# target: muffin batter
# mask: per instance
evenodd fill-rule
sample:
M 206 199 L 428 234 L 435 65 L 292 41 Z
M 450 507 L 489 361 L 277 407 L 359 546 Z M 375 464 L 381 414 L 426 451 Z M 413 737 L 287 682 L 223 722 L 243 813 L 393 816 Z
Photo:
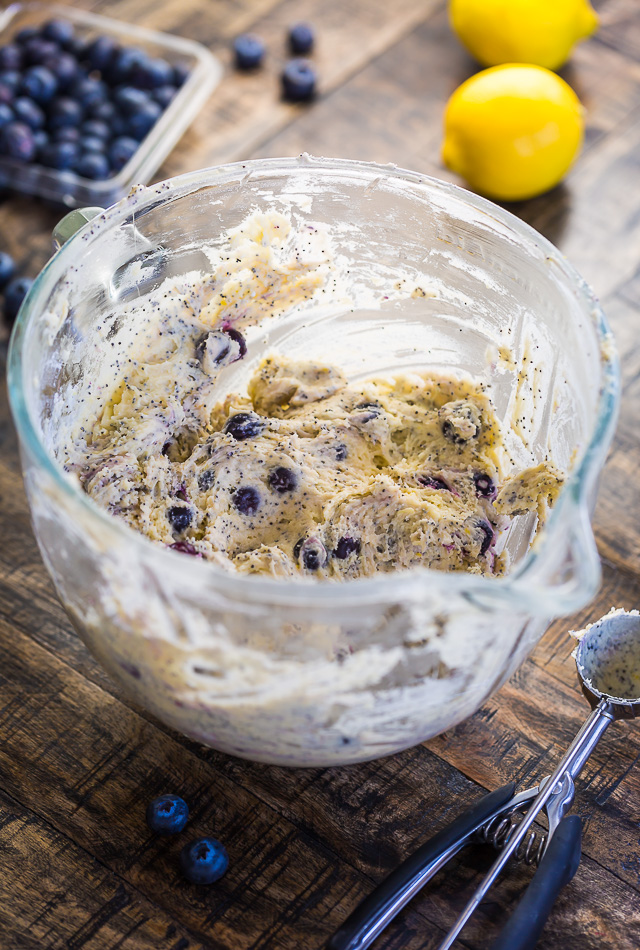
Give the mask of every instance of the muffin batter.
M 377 379 L 351 386 L 339 368 L 312 361 L 293 361 L 275 353 L 263 360 L 249 382 L 246 395 L 228 395 L 221 404 L 214 384 L 223 368 L 246 357 L 246 328 L 296 307 L 323 291 L 332 276 L 324 234 L 291 235 L 290 223 L 281 215 L 256 215 L 230 234 L 228 244 L 211 276 L 170 289 L 137 308 L 141 331 L 126 363 L 117 365 L 116 381 L 105 397 L 103 386 L 96 389 L 103 406 L 83 424 L 66 466 L 77 473 L 85 491 L 104 508 L 153 540 L 187 556 L 206 558 L 231 571 L 289 577 L 348 579 L 417 566 L 492 574 L 504 573 L 507 563 L 501 547 L 512 515 L 536 510 L 542 518 L 562 485 L 562 476 L 550 463 L 505 477 L 509 468 L 498 421 L 481 382 L 426 373 Z

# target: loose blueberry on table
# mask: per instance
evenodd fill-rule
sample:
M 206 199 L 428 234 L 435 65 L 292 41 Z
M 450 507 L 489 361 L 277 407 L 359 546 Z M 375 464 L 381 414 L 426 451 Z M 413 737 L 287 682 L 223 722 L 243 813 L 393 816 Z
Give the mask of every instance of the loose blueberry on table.
M 70 172 L 92 180 L 104 180 L 118 173 L 134 155 L 139 145 L 169 105 L 190 73 L 186 66 L 151 57 L 136 47 L 122 47 L 109 35 L 78 36 L 72 22 L 56 17 L 37 27 L 25 28 L 0 49 L 0 155 L 22 164 L 35 162 L 56 170 Z M 61 141 L 76 143 L 75 149 L 57 147 Z
M 253 34 L 243 34 L 235 38 L 233 45 L 236 68 L 242 71 L 248 71 L 258 68 L 261 64 L 264 57 L 265 49 L 263 41 L 257 36 Z
M 313 65 L 305 59 L 292 59 L 286 66 L 281 76 L 282 92 L 284 98 L 289 101 L 296 102 L 309 101 L 314 97 L 316 88 L 316 75 Z
M 227 871 L 229 860 L 227 852 L 223 844 L 214 838 L 205 837 L 194 841 L 186 845 L 181 852 L 180 861 L 183 872 L 186 878 L 193 883 L 200 884 L 212 883 L 220 879 Z
M 290 26 L 288 36 L 289 47 L 293 55 L 301 55 L 308 54 L 312 49 L 314 45 L 314 35 L 312 27 L 308 24 L 304 23 L 298 23 Z
M 169 835 L 181 832 L 187 824 L 189 813 L 189 809 L 186 803 L 182 798 L 172 795 L 162 795 L 152 800 L 149 804 L 146 811 L 146 819 L 149 829 L 158 834 Z

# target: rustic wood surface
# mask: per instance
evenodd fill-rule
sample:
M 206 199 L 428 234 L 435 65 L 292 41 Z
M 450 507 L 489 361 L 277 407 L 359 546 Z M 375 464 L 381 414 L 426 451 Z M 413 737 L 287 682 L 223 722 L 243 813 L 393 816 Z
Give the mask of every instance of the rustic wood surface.
M 567 630 L 616 606 L 640 607 L 640 10 L 636 0 L 600 0 L 602 26 L 597 36 L 578 48 L 564 73 L 586 105 L 588 129 L 583 155 L 563 185 L 538 199 L 509 207 L 560 246 L 599 293 L 615 331 L 622 358 L 625 393 L 617 437 L 603 476 L 595 526 L 605 572 L 602 589 L 590 607 L 553 625 L 527 663 L 472 719 L 433 741 L 385 760 L 343 769 L 287 770 L 232 759 L 177 736 L 123 698 L 73 633 L 38 555 L 21 484 L 18 451 L 3 387 L 0 391 L 0 948 L 229 950 L 317 950 L 359 900 L 408 853 L 482 793 L 513 777 L 523 788 L 551 770 L 584 719 L 587 707 L 578 689 Z M 158 179 L 216 162 L 302 152 L 392 162 L 451 180 L 438 161 L 442 110 L 449 93 L 477 68 L 449 31 L 443 0 L 168 0 L 154 4 L 133 0 L 84 0 L 79 6 L 201 40 L 220 56 L 228 70 L 219 89 L 157 175 Z M 640 947 L 640 744 L 638 725 L 613 725 L 579 779 L 574 810 L 584 818 L 583 858 L 577 876 L 560 897 L 540 943 L 541 950 Z M 404 950 L 435 947 L 490 861 L 491 852 L 466 852 L 398 917 L 375 947 Z M 149 835 L 143 817 L 148 798 L 172 789 L 192 804 L 191 833 L 214 833 L 226 843 L 232 860 L 228 874 L 214 888 L 188 886 L 176 870 L 177 841 Z M 15 196 L 0 203 L 0 247 L 14 254 L 23 273 L 34 276 L 50 253 L 50 232 L 60 213 L 40 201 Z M 280 103 L 277 84 L 287 23 L 308 18 L 317 28 L 321 95 L 310 108 Z M 516 867 L 490 892 L 459 945 L 480 950 L 488 946 L 531 873 Z M 251 28 L 269 43 L 269 65 L 258 75 L 241 76 L 230 70 L 229 39 Z

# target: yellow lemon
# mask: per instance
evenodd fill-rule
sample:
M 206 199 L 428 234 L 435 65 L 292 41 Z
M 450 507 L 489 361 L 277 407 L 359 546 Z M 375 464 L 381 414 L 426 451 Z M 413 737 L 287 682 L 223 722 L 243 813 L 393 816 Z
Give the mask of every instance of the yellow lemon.
M 574 91 L 557 74 L 538 66 L 506 64 L 482 71 L 463 83 L 451 96 L 445 109 L 442 159 L 449 168 L 466 179 L 472 189 L 497 200 L 518 200 L 535 196 L 555 186 L 564 176 L 580 150 L 584 131 L 583 108 Z
M 479 62 L 487 66 L 518 62 L 534 64 L 556 70 L 564 64 L 569 57 L 575 43 L 589 36 L 598 28 L 599 19 L 587 0 L 449 0 L 449 15 L 451 26 L 462 43 Z

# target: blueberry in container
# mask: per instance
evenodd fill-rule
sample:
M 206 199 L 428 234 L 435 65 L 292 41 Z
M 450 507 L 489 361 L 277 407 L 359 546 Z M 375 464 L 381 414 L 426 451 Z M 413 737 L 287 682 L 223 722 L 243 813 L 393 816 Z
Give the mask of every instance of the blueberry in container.
M 200 110 L 223 74 L 220 62 L 199 43 L 69 7 L 41 2 L 14 3 L 0 12 L 0 66 L 5 78 L 0 83 L 8 101 L 14 94 L 36 96 L 32 106 L 21 106 L 23 113 L 17 122 L 4 121 L 8 155 L 0 155 L 0 186 L 53 200 L 69 207 L 108 206 L 127 194 L 133 184 L 146 184 Z M 57 117 L 54 124 L 69 131 L 88 121 L 116 122 L 109 89 L 118 83 L 133 91 L 135 80 L 144 80 L 144 107 L 114 129 L 111 141 L 105 140 L 103 162 L 89 156 L 101 154 L 87 150 L 71 171 L 55 150 L 38 147 L 39 109 Z M 103 79 L 75 74 L 78 59 L 103 73 Z M 108 150 L 121 136 L 127 137 L 127 145 L 116 148 L 117 163 L 111 164 Z

